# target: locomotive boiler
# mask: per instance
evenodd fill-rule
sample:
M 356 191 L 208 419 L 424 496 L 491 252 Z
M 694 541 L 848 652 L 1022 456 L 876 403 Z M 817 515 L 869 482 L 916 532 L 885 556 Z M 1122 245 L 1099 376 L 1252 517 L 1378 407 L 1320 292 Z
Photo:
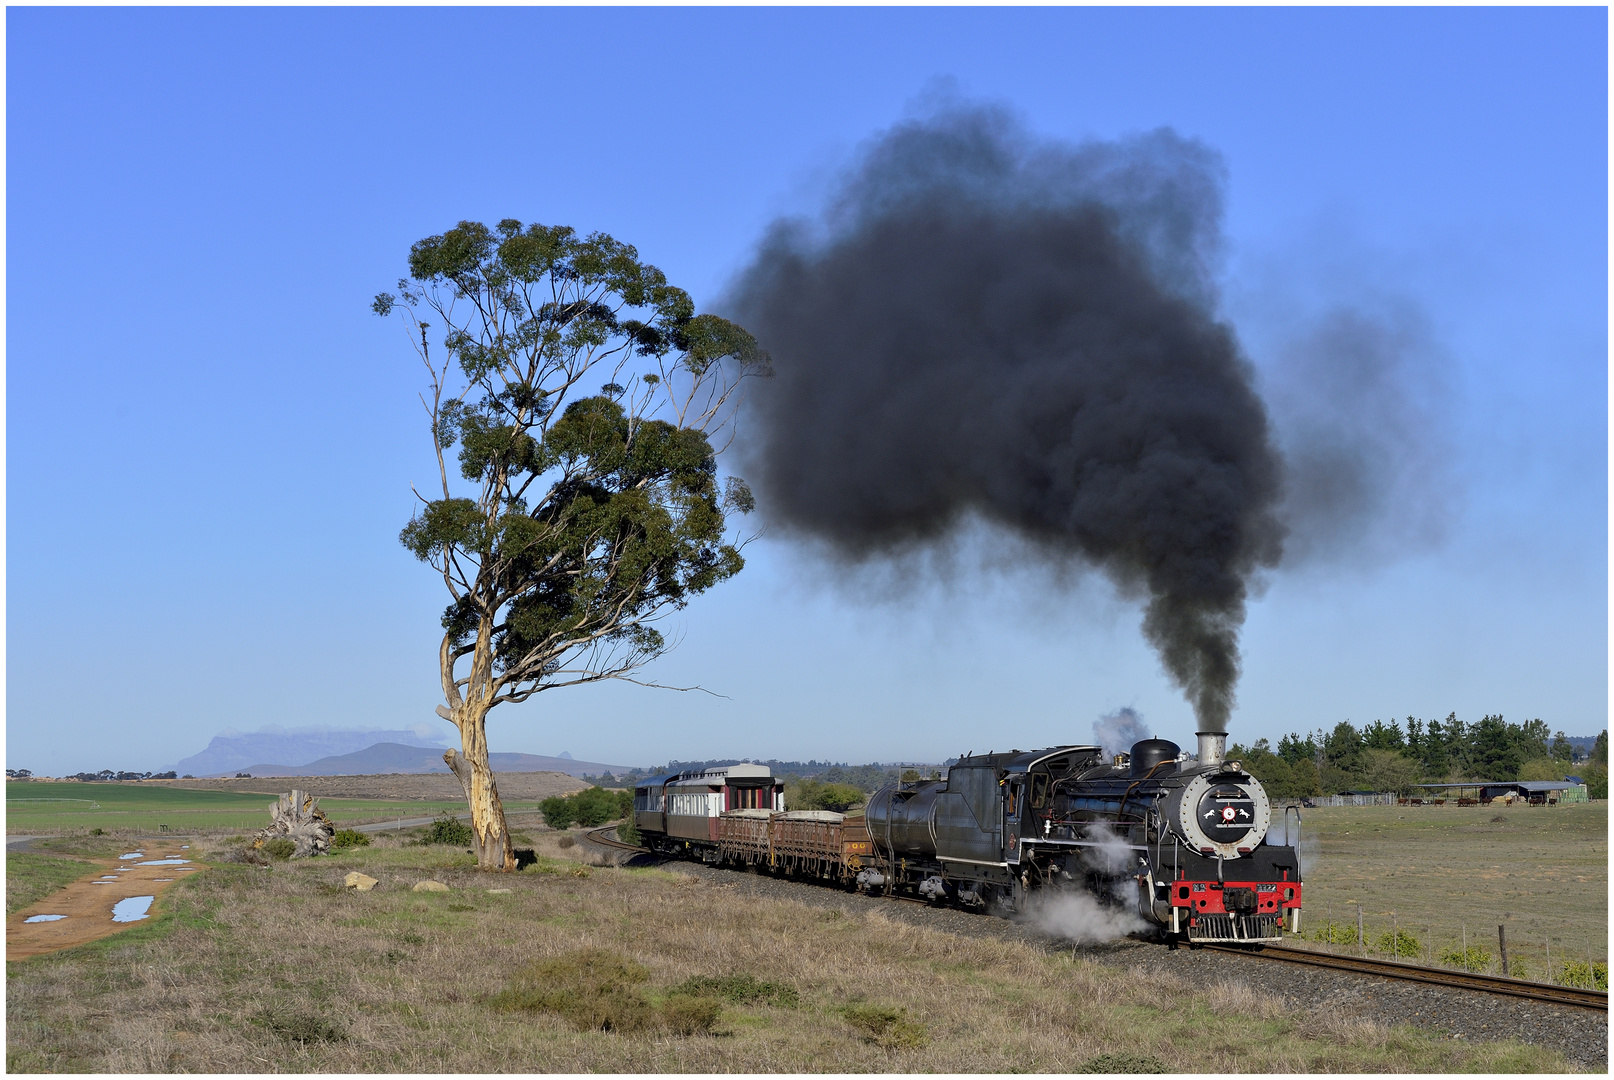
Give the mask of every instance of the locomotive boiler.
M 1071 745 L 1036 751 L 965 755 L 952 766 L 944 779 L 888 784 L 871 797 L 865 815 L 875 857 L 856 877 L 869 890 L 894 889 L 1008 912 L 1024 910 L 1036 894 L 1051 890 L 1083 890 L 1105 903 L 1127 907 L 1171 941 L 1252 943 L 1277 939 L 1285 928 L 1299 932 L 1302 884 L 1298 854 L 1288 828 L 1272 831 L 1272 806 L 1261 784 L 1236 761 L 1225 760 L 1225 733 L 1199 733 L 1198 756 L 1191 759 L 1169 740 L 1149 739 L 1108 761 L 1098 746 Z

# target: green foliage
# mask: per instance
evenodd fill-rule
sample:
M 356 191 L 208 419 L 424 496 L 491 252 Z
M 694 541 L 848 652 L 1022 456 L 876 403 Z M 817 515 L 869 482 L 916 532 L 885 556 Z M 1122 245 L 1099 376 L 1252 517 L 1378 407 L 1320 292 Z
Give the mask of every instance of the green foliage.
M 313 1012 L 275 1007 L 259 1010 L 253 1021 L 283 1039 L 301 1044 L 338 1042 L 348 1038 L 345 1029 L 326 1016 Z
M 296 850 L 296 843 L 287 837 L 276 837 L 266 840 L 262 845 L 262 852 L 271 858 L 284 860 L 292 857 Z
M 616 833 L 618 839 L 627 844 L 638 845 L 642 844 L 642 837 L 634 824 L 631 812 L 625 818 L 622 823 L 617 826 Z
M 1548 757 L 1534 759 L 1524 762 L 1519 768 L 1517 778 L 1522 781 L 1541 780 L 1561 780 L 1569 770 L 1566 764 L 1553 758 Z
M 864 805 L 867 797 L 863 790 L 850 784 L 826 783 L 816 779 L 807 779 L 788 781 L 785 788 L 785 806 L 790 810 L 828 810 L 842 812 Z
M 1159 1074 L 1172 1072 L 1167 1066 L 1157 1058 L 1144 1054 L 1122 1052 L 1113 1054 L 1106 1053 L 1091 1059 L 1076 1067 L 1073 1072 L 1081 1074 Z
M 1594 763 L 1582 770 L 1581 774 L 1588 787 L 1588 799 L 1608 799 L 1608 777 L 1606 764 Z
M 928 1034 L 923 1024 L 909 1018 L 903 1009 L 871 1003 L 853 1003 L 842 1008 L 841 1013 L 852 1027 L 859 1032 L 864 1041 L 890 1049 L 910 1049 L 924 1045 L 928 1040 Z
M 543 800 L 539 806 L 548 826 L 555 829 L 566 829 L 574 824 L 592 828 L 611 821 L 631 817 L 633 796 L 632 790 L 592 787 L 566 796 L 556 796 Z
M 5 858 L 6 909 L 8 914 L 14 912 L 48 896 L 86 874 L 93 867 L 80 860 L 25 852 L 8 852 Z
M 1398 957 L 1416 958 L 1422 956 L 1422 946 L 1418 939 L 1408 931 L 1385 931 L 1378 940 L 1376 948 L 1378 952 Z
M 1557 982 L 1563 985 L 1587 989 L 1608 990 L 1608 963 L 1589 964 L 1585 962 L 1573 962 L 1564 965 L 1557 975 Z
M 1310 935 L 1312 940 L 1332 945 L 1354 945 L 1359 941 L 1356 925 L 1337 924 L 1326 922 L 1314 929 Z
M 372 839 L 369 835 L 350 828 L 338 829 L 333 835 L 330 846 L 332 850 L 338 850 L 356 847 L 366 847 L 371 845 Z
M 503 220 L 493 227 L 469 221 L 412 245 L 409 279 L 371 304 L 377 315 L 402 315 L 431 374 L 431 433 L 439 456 L 457 450 L 457 470 L 444 463 L 443 497 L 429 500 L 399 534 L 404 547 L 449 576 L 455 597 L 441 619 L 451 643 L 490 651 L 498 685 L 492 701 L 518 700 L 557 680 L 564 655 L 584 663 L 583 681 L 626 672 L 662 651 L 666 642 L 644 620 L 665 607 L 676 607 L 742 569 L 738 546 L 724 542 L 725 511 L 749 512 L 755 501 L 741 479 L 719 484 L 709 433 L 729 422 L 735 380 L 768 371 L 768 358 L 744 329 L 716 316 L 696 313 L 692 299 L 628 246 L 605 234 Z M 611 376 L 597 395 L 585 391 L 584 375 L 597 368 Z M 448 483 L 454 473 L 476 491 L 456 496 Z M 440 327 L 439 353 L 432 354 L 431 326 Z
M 1236 746 L 1228 752 L 1242 758 L 1251 774 L 1262 780 L 1274 797 L 1289 798 L 1354 790 L 1393 791 L 1399 794 L 1418 794 L 1416 784 L 1451 780 L 1560 779 L 1567 770 L 1571 746 L 1561 731 L 1554 735 L 1540 718 L 1510 724 L 1500 715 L 1485 715 L 1478 723 L 1466 724 L 1453 713 L 1441 720 L 1374 720 L 1360 730 L 1347 721 L 1305 737 L 1295 733 L 1284 736 L 1275 755 L 1261 739 L 1249 750 Z M 1586 780 L 1591 798 L 1606 797 L 1606 768 L 1600 772 L 1592 765 L 1575 766 Z M 1592 793 L 1594 776 L 1599 783 L 1600 794 Z
M 624 956 L 602 949 L 584 949 L 532 965 L 518 974 L 509 987 L 488 1000 L 495 1009 L 557 1014 L 579 1031 L 610 1031 L 626 1034 L 663 1031 L 684 1036 L 710 1032 L 721 1010 L 721 1002 L 709 995 L 673 995 L 654 1003 L 640 987 L 648 980 L 648 969 Z
M 787 984 L 759 980 L 748 974 L 723 976 L 693 976 L 671 989 L 668 994 L 713 997 L 734 1004 L 763 1004 L 784 1007 L 796 1007 L 801 999 L 796 988 Z
M 1439 961 L 1448 966 L 1472 972 L 1483 972 L 1489 969 L 1492 959 L 1490 952 L 1480 945 L 1470 945 L 1466 951 L 1454 945 L 1443 949 L 1439 953 Z
M 431 845 L 438 844 L 459 847 L 465 847 L 473 843 L 474 835 L 470 825 L 449 814 L 445 813 L 435 819 L 427 828 L 419 843 L 423 845 Z

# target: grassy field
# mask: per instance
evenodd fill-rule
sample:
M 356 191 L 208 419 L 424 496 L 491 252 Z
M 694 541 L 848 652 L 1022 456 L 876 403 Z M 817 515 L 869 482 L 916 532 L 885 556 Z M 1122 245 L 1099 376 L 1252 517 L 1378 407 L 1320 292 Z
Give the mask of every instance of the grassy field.
M 1240 984 L 1184 986 L 1174 977 L 1106 967 L 987 936 L 963 936 L 908 924 L 871 911 L 757 899 L 733 910 L 731 891 L 678 872 L 586 866 L 556 833 L 531 838 L 547 857 L 521 875 L 478 875 L 462 850 L 403 846 L 388 836 L 370 848 L 264 868 L 226 862 L 173 886 L 157 919 L 93 945 L 7 965 L 7 1065 L 11 1071 L 691 1072 L 1332 1071 L 1562 1071 L 1568 1067 L 1555 1051 L 1510 1042 L 1467 1045 L 1409 1028 L 1386 1029 L 1347 1014 L 1313 1009 L 1292 1013 Z M 353 868 L 381 879 L 373 893 L 344 890 L 339 882 Z M 51 841 L 52 849 L 95 856 L 104 837 Z M 412 884 L 429 876 L 453 887 L 448 893 L 414 893 Z
M 267 807 L 275 800 L 268 795 L 182 789 L 138 783 L 30 782 L 7 782 L 7 831 L 25 833 L 86 831 L 97 828 L 122 834 L 157 833 L 164 824 L 173 832 L 245 833 L 255 831 L 268 823 Z M 381 821 L 395 817 L 419 817 L 446 811 L 464 811 L 464 800 L 362 799 L 320 798 L 319 805 L 333 821 L 342 824 Z M 512 816 L 535 813 L 536 802 L 506 801 L 506 809 Z M 286 779 L 283 790 L 290 790 L 297 781 Z
M 97 868 L 92 864 L 75 858 L 33 853 L 17 853 L 6 856 L 6 912 L 14 912 L 47 896 Z
M 1360 908 L 1369 943 L 1376 943 L 1394 928 L 1416 936 L 1418 948 L 1428 955 L 1459 949 L 1464 939 L 1496 958 L 1498 925 L 1506 925 L 1510 960 L 1522 961 L 1529 977 L 1545 977 L 1549 936 L 1555 968 L 1567 960 L 1606 962 L 1608 913 L 1608 803 L 1600 802 L 1556 807 L 1401 807 L 1321 808 L 1305 811 L 1304 832 L 1313 857 L 1304 861 L 1307 925 L 1315 930 L 1329 920 L 1355 929 Z

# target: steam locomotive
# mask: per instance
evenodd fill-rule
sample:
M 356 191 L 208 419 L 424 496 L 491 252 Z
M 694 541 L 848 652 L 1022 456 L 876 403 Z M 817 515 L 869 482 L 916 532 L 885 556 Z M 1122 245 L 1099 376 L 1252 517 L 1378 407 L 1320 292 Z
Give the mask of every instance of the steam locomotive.
M 1147 739 L 1109 760 L 1099 746 L 1070 745 L 1029 752 L 966 754 L 948 769 L 945 778 L 888 784 L 872 794 L 863 814 L 786 811 L 782 783 L 764 767 L 751 764 L 652 778 L 635 788 L 635 825 L 653 850 L 720 863 L 742 864 L 824 878 L 877 894 L 885 891 L 1011 915 L 1061 892 L 1080 891 L 1104 904 L 1133 911 L 1167 941 L 1260 943 L 1300 929 L 1302 882 L 1297 847 L 1299 820 L 1273 828 L 1271 804 L 1261 784 L 1225 755 L 1225 733 L 1199 733 L 1197 758 L 1164 739 Z

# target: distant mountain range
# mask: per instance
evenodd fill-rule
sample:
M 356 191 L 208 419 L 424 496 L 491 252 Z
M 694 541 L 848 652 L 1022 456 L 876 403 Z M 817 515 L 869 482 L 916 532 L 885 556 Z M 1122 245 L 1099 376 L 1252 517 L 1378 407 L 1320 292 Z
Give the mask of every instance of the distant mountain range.
M 308 762 L 327 757 L 350 754 L 381 743 L 436 749 L 439 756 L 446 747 L 443 733 L 432 725 L 423 723 L 408 728 L 395 730 L 369 729 L 304 730 L 263 731 L 248 733 L 225 732 L 214 737 L 203 751 L 180 761 L 176 767 L 178 773 L 201 776 L 248 771 L 255 762 Z
M 359 751 L 326 757 L 298 766 L 262 763 L 231 767 L 216 771 L 212 775 L 233 775 L 239 771 L 256 777 L 295 776 L 366 775 L 394 773 L 437 773 L 450 771 L 442 757 L 447 747 L 441 745 L 427 746 L 394 742 L 379 742 Z M 596 775 L 606 772 L 621 773 L 632 771 L 628 766 L 574 760 L 569 754 L 559 757 L 513 753 L 490 753 L 490 764 L 495 773 L 555 771 L 575 776 Z

